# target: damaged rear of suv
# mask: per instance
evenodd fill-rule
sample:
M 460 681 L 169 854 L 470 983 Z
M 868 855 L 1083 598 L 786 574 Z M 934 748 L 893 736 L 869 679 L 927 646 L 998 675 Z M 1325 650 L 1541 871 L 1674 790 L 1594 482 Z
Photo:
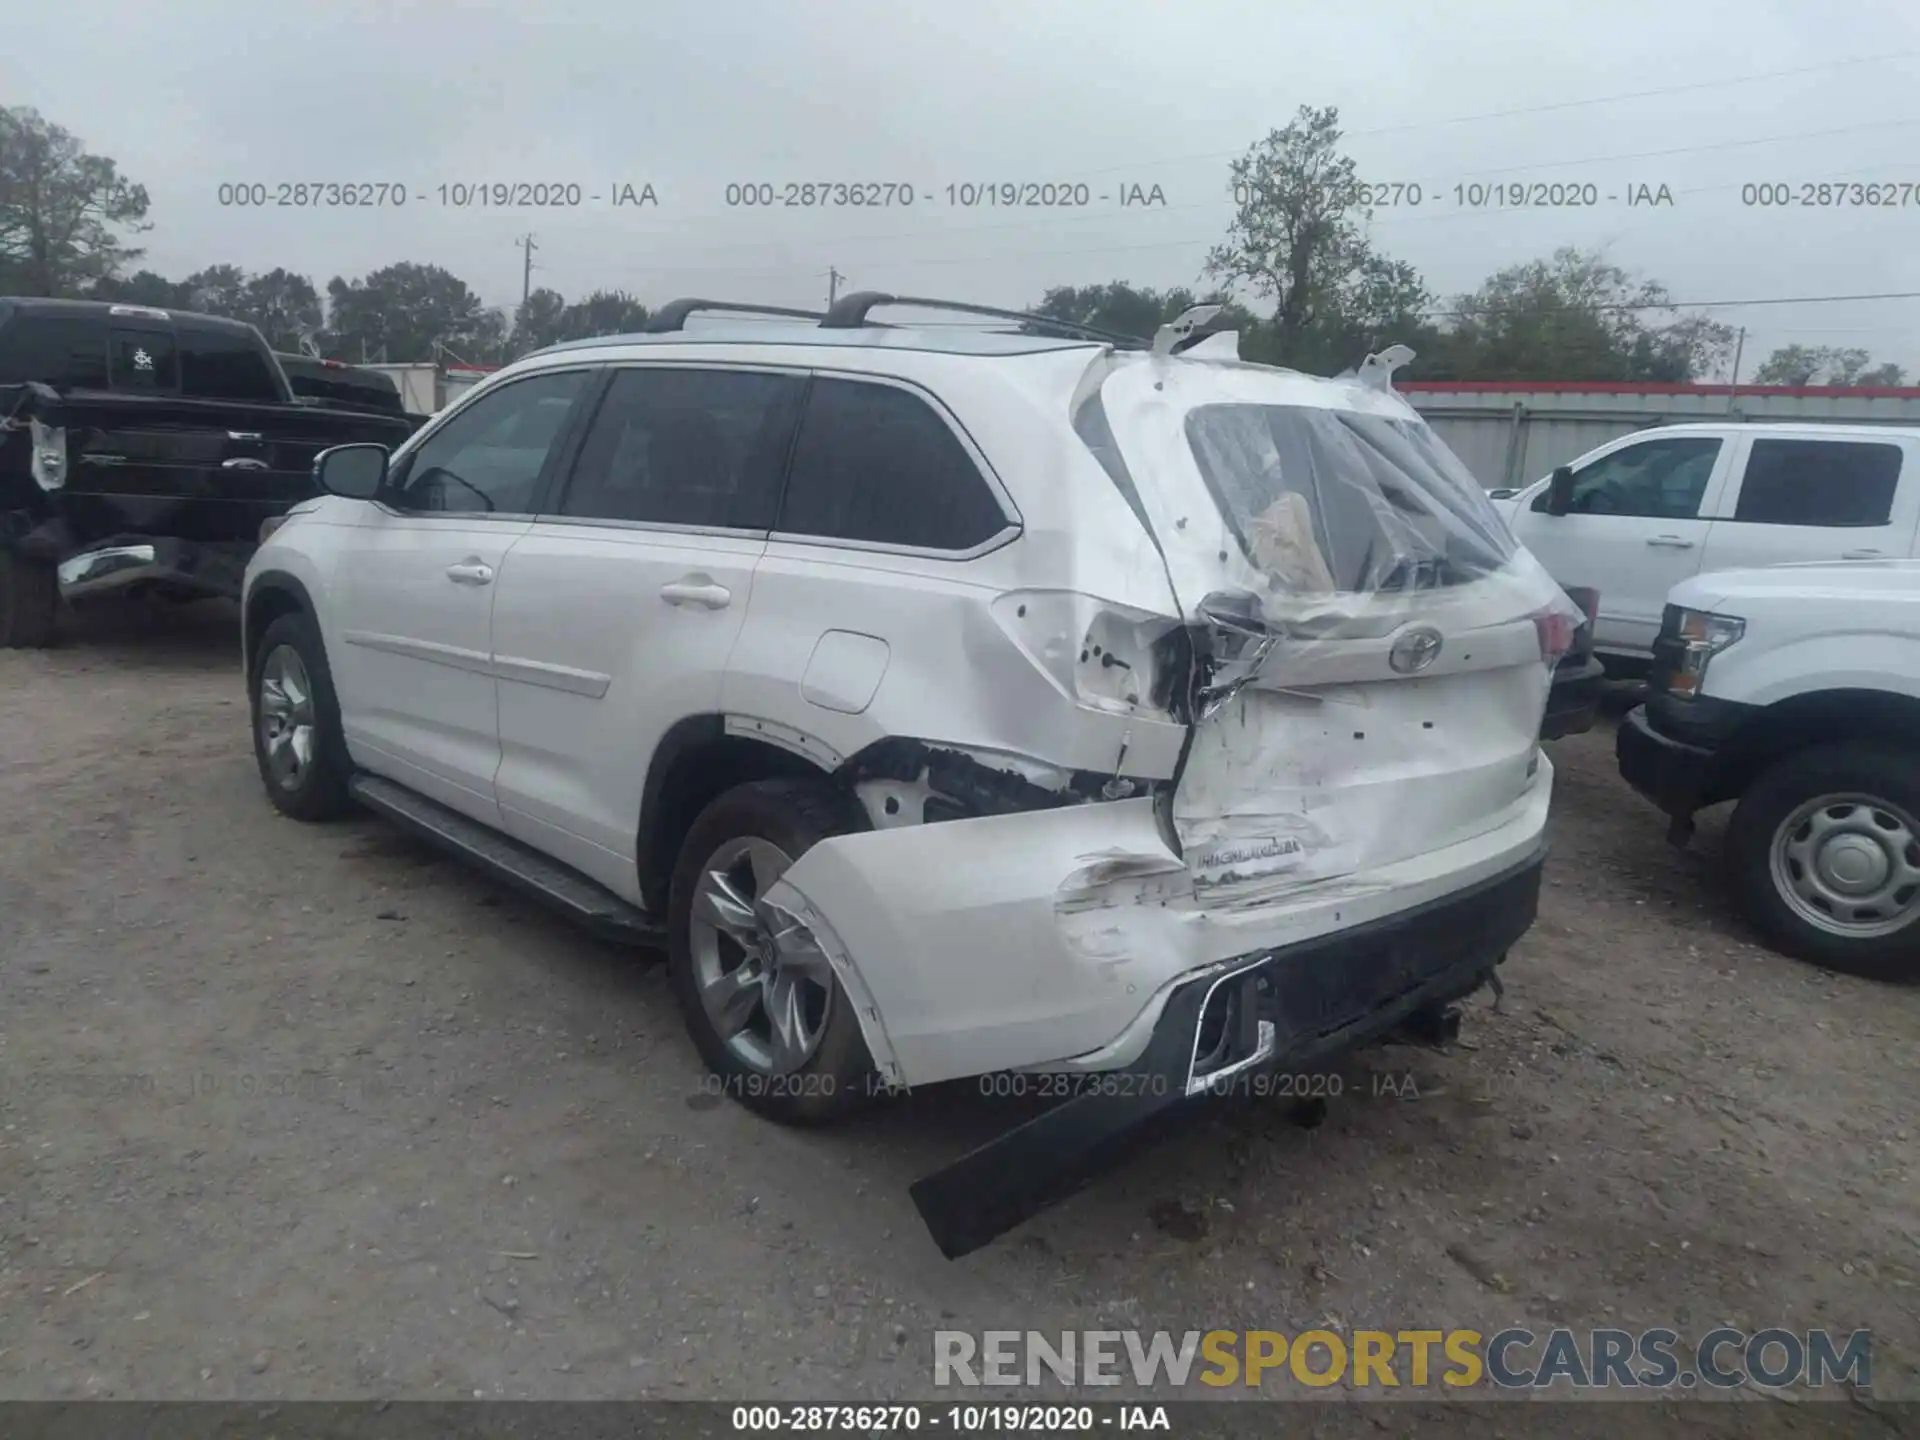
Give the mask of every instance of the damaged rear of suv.
M 866 811 L 867 828 L 815 842 L 757 896 L 772 954 L 834 975 L 856 1009 L 877 1077 L 892 1088 L 1008 1070 L 1046 1073 L 1041 1089 L 1065 1102 L 913 1188 L 922 1215 L 949 1256 L 978 1247 L 1073 1186 L 1163 1113 L 1263 1067 L 1298 1066 L 1425 1016 L 1485 984 L 1535 914 L 1551 770 L 1537 742 L 1552 666 L 1570 642 L 1579 613 L 1491 511 L 1478 484 L 1388 384 L 1394 353 L 1333 382 L 1238 362 L 1232 336 L 1206 336 L 1189 317 L 1146 349 L 1061 347 L 959 367 L 938 392 L 1019 517 L 1002 544 L 963 562 L 979 588 L 938 622 L 917 585 L 874 594 L 861 622 L 894 658 L 872 700 L 887 731 L 837 768 Z M 806 657 L 838 602 L 810 603 L 764 560 L 746 630 L 729 666 L 743 704 L 771 647 Z M 784 618 L 777 633 L 755 631 L 768 582 Z
M 825 1121 L 875 1093 L 1013 1071 L 1060 1102 L 912 1188 L 920 1213 L 949 1257 L 975 1249 L 1062 1195 L 1167 1117 L 1267 1068 L 1308 1065 L 1402 1026 L 1443 1027 L 1451 1002 L 1485 985 L 1535 915 L 1552 770 L 1537 743 L 1552 673 L 1580 613 L 1509 533 L 1473 478 L 1389 386 L 1399 347 L 1334 381 L 1249 364 L 1194 311 L 1142 343 L 997 310 L 998 330 L 876 324 L 870 309 L 934 305 L 862 292 L 815 316 L 687 330 L 692 312 L 747 308 L 690 301 L 665 306 L 646 334 L 562 345 L 503 370 L 387 460 L 354 446 L 317 467 L 329 495 L 276 530 L 248 572 L 247 642 L 261 772 L 276 805 L 308 818 L 349 794 L 598 919 L 662 933 L 691 1037 L 730 1093 L 781 1121 Z M 439 521 L 430 496 L 510 496 Z

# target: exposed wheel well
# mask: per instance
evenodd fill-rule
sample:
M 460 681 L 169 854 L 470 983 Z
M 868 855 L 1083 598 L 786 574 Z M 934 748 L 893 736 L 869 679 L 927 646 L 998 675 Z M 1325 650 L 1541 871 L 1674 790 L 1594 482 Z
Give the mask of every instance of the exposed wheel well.
M 737 785 L 775 778 L 828 779 L 828 773 L 803 757 L 763 741 L 726 734 L 720 716 L 699 716 L 680 721 L 657 746 L 644 789 L 636 852 L 639 885 L 647 910 L 654 915 L 665 915 L 671 877 L 681 845 L 701 812 L 718 796 Z
M 1816 745 L 1847 741 L 1877 741 L 1908 749 L 1920 750 L 1920 699 L 1887 692 L 1858 689 L 1818 691 L 1775 703 L 1746 722 L 1723 753 L 1723 767 L 1710 803 L 1738 798 L 1762 772 L 1783 756 Z
M 250 685 L 259 636 L 276 620 L 285 615 L 310 609 L 303 592 L 269 578 L 256 583 L 247 599 L 242 621 L 243 652 Z

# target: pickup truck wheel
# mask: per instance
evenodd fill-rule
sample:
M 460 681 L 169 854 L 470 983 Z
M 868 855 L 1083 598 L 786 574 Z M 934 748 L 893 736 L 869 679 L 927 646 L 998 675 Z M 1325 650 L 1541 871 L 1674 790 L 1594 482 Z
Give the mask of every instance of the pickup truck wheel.
M 58 597 L 55 567 L 42 561 L 28 559 L 8 550 L 0 549 L 0 648 L 43 648 L 53 644 Z
M 795 1125 L 824 1124 L 856 1109 L 876 1092 L 871 1061 L 855 1013 L 829 964 L 815 947 L 777 942 L 773 920 L 757 903 L 791 864 L 819 841 L 864 827 L 864 816 L 850 798 L 817 781 L 773 780 L 746 784 L 725 792 L 699 816 L 683 844 L 670 884 L 668 912 L 670 973 L 685 1022 L 705 1064 L 724 1091 L 767 1118 Z
M 324 650 L 313 621 L 305 613 L 293 613 L 274 620 L 262 634 L 252 669 L 251 705 L 256 761 L 271 802 L 283 813 L 305 822 L 338 818 L 352 809 L 346 786 L 352 769 L 341 736 L 339 711 Z
M 1920 758 L 1895 748 L 1862 743 L 1844 743 L 1803 751 L 1777 762 L 1757 779 L 1738 804 L 1729 826 L 1728 847 L 1734 882 L 1751 920 L 1784 953 L 1830 969 L 1882 980 L 1920 981 Z

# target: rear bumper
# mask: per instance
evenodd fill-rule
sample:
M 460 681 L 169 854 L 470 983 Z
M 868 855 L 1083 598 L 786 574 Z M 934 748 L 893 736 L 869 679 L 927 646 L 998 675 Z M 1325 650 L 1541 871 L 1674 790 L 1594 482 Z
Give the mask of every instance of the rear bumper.
M 1075 1190 L 1187 1110 L 1260 1074 L 1320 1063 L 1387 1034 L 1416 1013 L 1478 990 L 1535 919 L 1545 843 L 1516 865 L 1455 893 L 1370 923 L 1226 961 L 1174 989 L 1161 1011 L 1146 1049 L 1124 1069 L 1057 1077 L 1071 1098 L 913 1185 L 910 1193 L 935 1242 L 950 1259 L 970 1253 Z
M 136 585 L 155 584 L 213 597 L 239 598 L 249 552 L 246 547 L 202 545 L 174 538 L 131 536 L 113 543 L 92 546 L 62 560 L 57 567 L 61 593 L 69 602 Z
M 1594 725 L 1605 687 L 1606 673 L 1599 659 L 1589 654 L 1585 659 L 1564 661 L 1554 671 L 1541 733 L 1541 739 L 1550 740 L 1587 732 Z

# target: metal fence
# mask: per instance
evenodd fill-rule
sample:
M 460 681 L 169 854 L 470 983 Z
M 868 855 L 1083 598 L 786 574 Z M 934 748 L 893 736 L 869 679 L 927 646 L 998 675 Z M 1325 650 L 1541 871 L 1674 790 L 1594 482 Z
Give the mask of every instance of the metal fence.
M 1678 385 L 1404 381 L 1395 385 L 1487 488 L 1524 486 L 1610 439 L 1639 429 L 1691 421 L 1807 421 L 1856 424 L 1920 425 L 1920 387 L 1867 388 Z

